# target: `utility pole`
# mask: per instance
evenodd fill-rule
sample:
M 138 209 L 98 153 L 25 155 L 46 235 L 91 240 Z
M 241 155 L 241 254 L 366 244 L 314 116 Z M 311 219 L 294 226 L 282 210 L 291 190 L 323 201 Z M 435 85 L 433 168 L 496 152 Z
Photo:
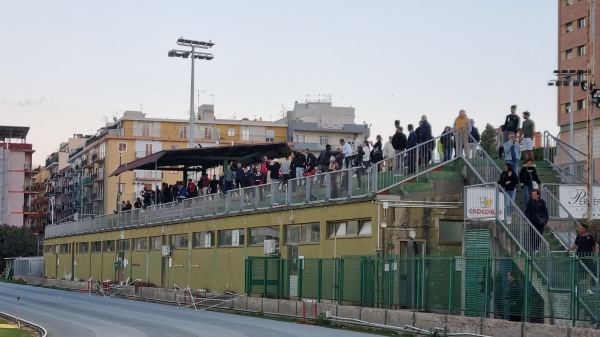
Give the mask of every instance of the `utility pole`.
M 586 164 L 587 176 L 587 217 L 588 223 L 591 223 L 592 219 L 593 187 L 594 178 L 593 165 L 593 140 L 594 118 L 594 104 L 588 104 L 587 107 L 587 160 Z M 588 27 L 588 48 L 589 50 L 588 57 L 587 71 L 589 76 L 588 81 L 592 88 L 595 84 L 595 42 L 595 0 L 589 0 L 588 5 L 589 13 L 588 17 L 590 23 Z

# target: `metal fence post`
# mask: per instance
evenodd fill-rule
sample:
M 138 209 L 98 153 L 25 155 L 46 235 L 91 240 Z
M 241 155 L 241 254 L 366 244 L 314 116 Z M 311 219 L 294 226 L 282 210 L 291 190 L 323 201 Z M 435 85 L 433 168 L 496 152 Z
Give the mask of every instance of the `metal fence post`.
M 318 282 L 317 287 L 318 285 L 317 292 L 317 298 L 318 302 L 321 302 L 322 297 L 323 277 L 323 273 L 322 269 L 323 267 L 322 262 L 323 262 L 321 258 L 319 258 L 317 263 L 318 269 Z
M 525 260 L 525 268 L 524 272 L 525 276 L 525 280 L 524 285 L 525 285 L 524 294 L 523 317 L 525 322 L 528 322 L 529 320 L 531 308 L 531 296 L 532 290 L 531 292 L 532 282 L 532 258 L 528 256 Z
M 448 295 L 449 293 L 448 304 L 448 314 L 452 314 L 453 307 L 454 303 L 453 296 L 454 298 L 454 277 L 455 263 L 455 258 L 451 256 L 450 262 L 449 279 L 450 277 L 449 284 L 449 288 Z

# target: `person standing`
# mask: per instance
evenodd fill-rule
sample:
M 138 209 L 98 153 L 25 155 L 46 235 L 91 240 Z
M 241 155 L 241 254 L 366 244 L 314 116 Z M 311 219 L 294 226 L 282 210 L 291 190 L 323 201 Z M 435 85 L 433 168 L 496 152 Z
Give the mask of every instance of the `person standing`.
M 571 251 L 576 250 L 577 255 L 593 275 L 597 275 L 596 266 L 596 259 L 595 255 L 598 251 L 598 248 L 596 240 L 589 232 L 589 226 L 586 224 L 580 224 L 577 230 L 578 233 L 574 243 L 571 247 L 567 248 L 567 251 Z M 580 266 L 581 274 L 586 275 L 587 277 L 588 294 L 594 294 L 590 288 L 591 284 L 591 275 Z
M 417 145 L 417 135 L 412 124 L 408 124 L 407 128 L 409 133 L 407 143 L 407 147 L 408 151 L 407 156 L 408 165 L 407 174 L 411 174 L 415 172 L 416 162 L 416 149 L 412 149 Z
M 204 173 L 199 181 L 199 185 L 203 196 L 209 195 L 208 194 L 208 192 L 210 184 L 210 179 L 208 178 L 208 174 Z
M 534 233 L 532 228 L 531 237 L 532 240 L 531 245 L 531 250 L 535 252 L 539 251 L 539 247 L 541 240 L 540 236 L 543 236 L 544 228 L 548 221 L 549 216 L 548 211 L 546 204 L 544 200 L 540 198 L 540 194 L 539 190 L 535 189 L 531 191 L 531 197 L 527 203 L 525 210 L 525 214 L 538 233 Z
M 352 148 L 349 143 L 347 143 L 344 139 L 340 139 L 340 144 L 341 150 L 344 156 L 344 168 L 346 169 L 350 168 L 352 164 L 351 160 L 352 152 Z
M 506 193 L 507 197 L 505 201 L 505 218 L 507 223 L 510 224 L 512 223 L 512 202 L 514 202 L 516 195 L 516 188 L 519 182 L 517 175 L 513 170 L 513 167 L 511 163 L 506 163 L 504 167 L 504 172 L 501 173 L 500 178 L 497 182 L 497 186 L 503 189 Z
M 541 182 L 539 178 L 535 167 L 532 160 L 527 160 L 526 165 L 523 166 L 519 172 L 519 179 L 521 186 L 524 191 L 524 205 L 527 205 L 531 195 L 531 192 L 535 189 L 539 189 Z M 534 188 L 534 183 L 537 185 Z
M 381 171 L 381 164 L 379 164 L 383 159 L 383 150 L 382 139 L 381 135 L 377 135 L 376 138 L 376 142 L 373 144 L 372 142 L 372 150 L 371 161 L 373 164 L 378 164 L 378 173 L 379 172 Z
M 497 144 L 498 150 L 498 159 L 504 159 L 504 138 L 502 130 L 501 132 L 502 125 L 501 127 L 497 132 L 495 138 Z
M 362 145 L 358 145 L 357 148 L 357 153 L 354 157 L 352 164 L 356 168 L 355 170 L 357 178 L 358 186 L 359 189 L 362 188 L 362 181 L 363 167 L 362 169 L 363 160 L 365 153 Z M 348 179 L 351 179 L 351 174 L 348 174 Z
M 470 157 L 470 148 L 468 143 L 469 135 L 472 130 L 470 119 L 468 118 L 464 109 L 459 110 L 459 116 L 455 119 L 454 123 L 453 128 L 457 133 L 455 137 L 456 147 L 456 156 L 459 156 L 464 151 L 464 155 L 466 158 Z
M 385 171 L 391 171 L 393 168 L 393 159 L 395 155 L 395 151 L 393 146 L 392 143 L 392 136 L 388 136 L 388 141 L 384 144 L 383 149 L 383 157 L 385 161 L 383 165 L 385 167 Z
M 325 173 L 329 171 L 329 167 L 330 159 L 332 155 L 331 146 L 330 144 L 326 144 L 325 149 L 325 150 L 320 153 L 317 162 L 321 173 Z
M 352 150 L 352 151 L 350 159 L 350 163 L 352 163 L 354 160 L 354 156 L 358 155 L 357 154 L 357 147 L 360 145 L 362 145 L 362 140 L 361 142 L 358 138 L 358 133 L 353 133 L 352 138 L 347 142 L 350 146 Z
M 429 164 L 432 156 L 431 153 L 434 147 L 434 142 L 432 141 L 433 137 L 432 131 L 432 127 L 428 120 L 426 115 L 422 115 L 419 135 L 418 143 L 425 143 L 430 142 L 422 148 L 421 158 L 421 162 L 425 165 Z
M 315 168 L 317 167 L 317 158 L 311 151 L 310 153 L 310 149 L 307 148 L 305 152 L 306 154 L 306 167 L 311 166 Z
M 474 119 L 470 119 L 471 125 L 471 133 L 470 131 L 471 136 L 469 139 L 469 144 L 471 148 L 471 154 L 473 158 L 477 158 L 477 145 L 479 144 L 480 140 L 480 135 L 479 131 L 477 127 L 476 128 L 474 123 L 475 123 Z
M 520 119 L 519 117 L 516 113 L 517 109 L 517 105 L 512 105 L 510 114 L 507 115 L 505 119 L 505 123 L 502 125 L 501 129 L 503 133 L 504 137 L 503 141 L 505 142 L 509 140 L 509 135 L 511 132 L 516 134 L 519 130 L 520 124 Z
M 509 320 L 512 321 L 519 322 L 522 320 L 523 304 L 523 291 L 522 287 L 520 283 L 513 272 L 507 272 L 507 284 L 506 301 L 508 305 L 509 313 Z
M 407 136 L 403 133 L 403 129 L 400 125 L 396 125 L 396 132 L 392 138 L 392 144 L 395 153 L 393 162 L 394 162 L 393 166 L 393 170 L 397 172 L 397 174 L 401 174 L 404 166 L 402 152 L 406 150 L 407 146 Z
M 534 147 L 534 140 L 533 140 L 535 133 L 535 125 L 534 121 L 530 119 L 530 111 L 524 111 L 523 116 L 524 122 L 523 120 L 520 136 L 521 142 L 523 146 L 523 149 L 525 153 L 525 161 L 531 159 L 532 163 L 535 160 L 533 151 Z
M 291 167 L 291 163 L 289 159 L 289 156 L 286 156 L 284 161 L 281 164 L 282 178 L 284 186 L 285 187 L 287 187 L 287 183 L 290 178 Z
M 505 163 L 511 163 L 514 169 L 517 170 L 519 166 L 519 160 L 521 156 L 521 152 L 519 144 L 515 137 L 515 133 L 510 132 L 508 141 L 504 143 L 504 148 L 505 152 L 504 157 Z
M 216 177 L 216 175 L 213 175 L 213 177 L 210 181 L 210 185 L 209 183 L 210 189 L 210 194 L 216 194 L 218 191 L 219 181 Z
M 443 160 L 444 162 L 449 160 L 452 159 L 452 153 L 455 146 L 452 132 L 450 131 L 452 130 L 450 126 L 446 126 L 440 138 L 440 142 L 442 149 L 443 156 Z

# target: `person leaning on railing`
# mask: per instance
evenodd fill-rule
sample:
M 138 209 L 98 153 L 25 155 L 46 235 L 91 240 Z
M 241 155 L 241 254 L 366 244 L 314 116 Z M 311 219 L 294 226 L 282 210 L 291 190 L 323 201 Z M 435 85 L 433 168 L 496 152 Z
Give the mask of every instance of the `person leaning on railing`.
M 568 251 L 572 251 L 576 250 L 577 255 L 593 275 L 597 275 L 596 264 L 596 260 L 595 255 L 598 251 L 598 246 L 595 238 L 588 232 L 589 228 L 587 224 L 580 224 L 577 230 L 578 232 L 577 236 L 573 245 L 566 250 Z M 590 288 L 592 282 L 590 273 L 587 273 L 584 268 L 580 267 L 581 275 L 587 274 L 587 278 L 588 294 L 594 294 Z

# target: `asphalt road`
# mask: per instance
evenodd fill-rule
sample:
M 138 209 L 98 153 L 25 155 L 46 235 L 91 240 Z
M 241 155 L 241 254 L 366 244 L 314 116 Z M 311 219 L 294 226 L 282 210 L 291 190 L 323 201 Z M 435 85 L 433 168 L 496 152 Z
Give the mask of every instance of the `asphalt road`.
M 17 297 L 20 297 L 18 308 L 18 317 L 40 324 L 46 328 L 50 337 L 64 336 L 69 337 L 179 337 L 215 336 L 232 337 L 317 337 L 321 336 L 334 337 L 343 336 L 358 337 L 377 336 L 374 335 L 271 320 L 231 314 L 206 311 L 197 311 L 187 308 L 115 298 L 110 298 L 82 293 L 22 285 L 0 283 L 0 311 L 13 315 L 17 315 Z

